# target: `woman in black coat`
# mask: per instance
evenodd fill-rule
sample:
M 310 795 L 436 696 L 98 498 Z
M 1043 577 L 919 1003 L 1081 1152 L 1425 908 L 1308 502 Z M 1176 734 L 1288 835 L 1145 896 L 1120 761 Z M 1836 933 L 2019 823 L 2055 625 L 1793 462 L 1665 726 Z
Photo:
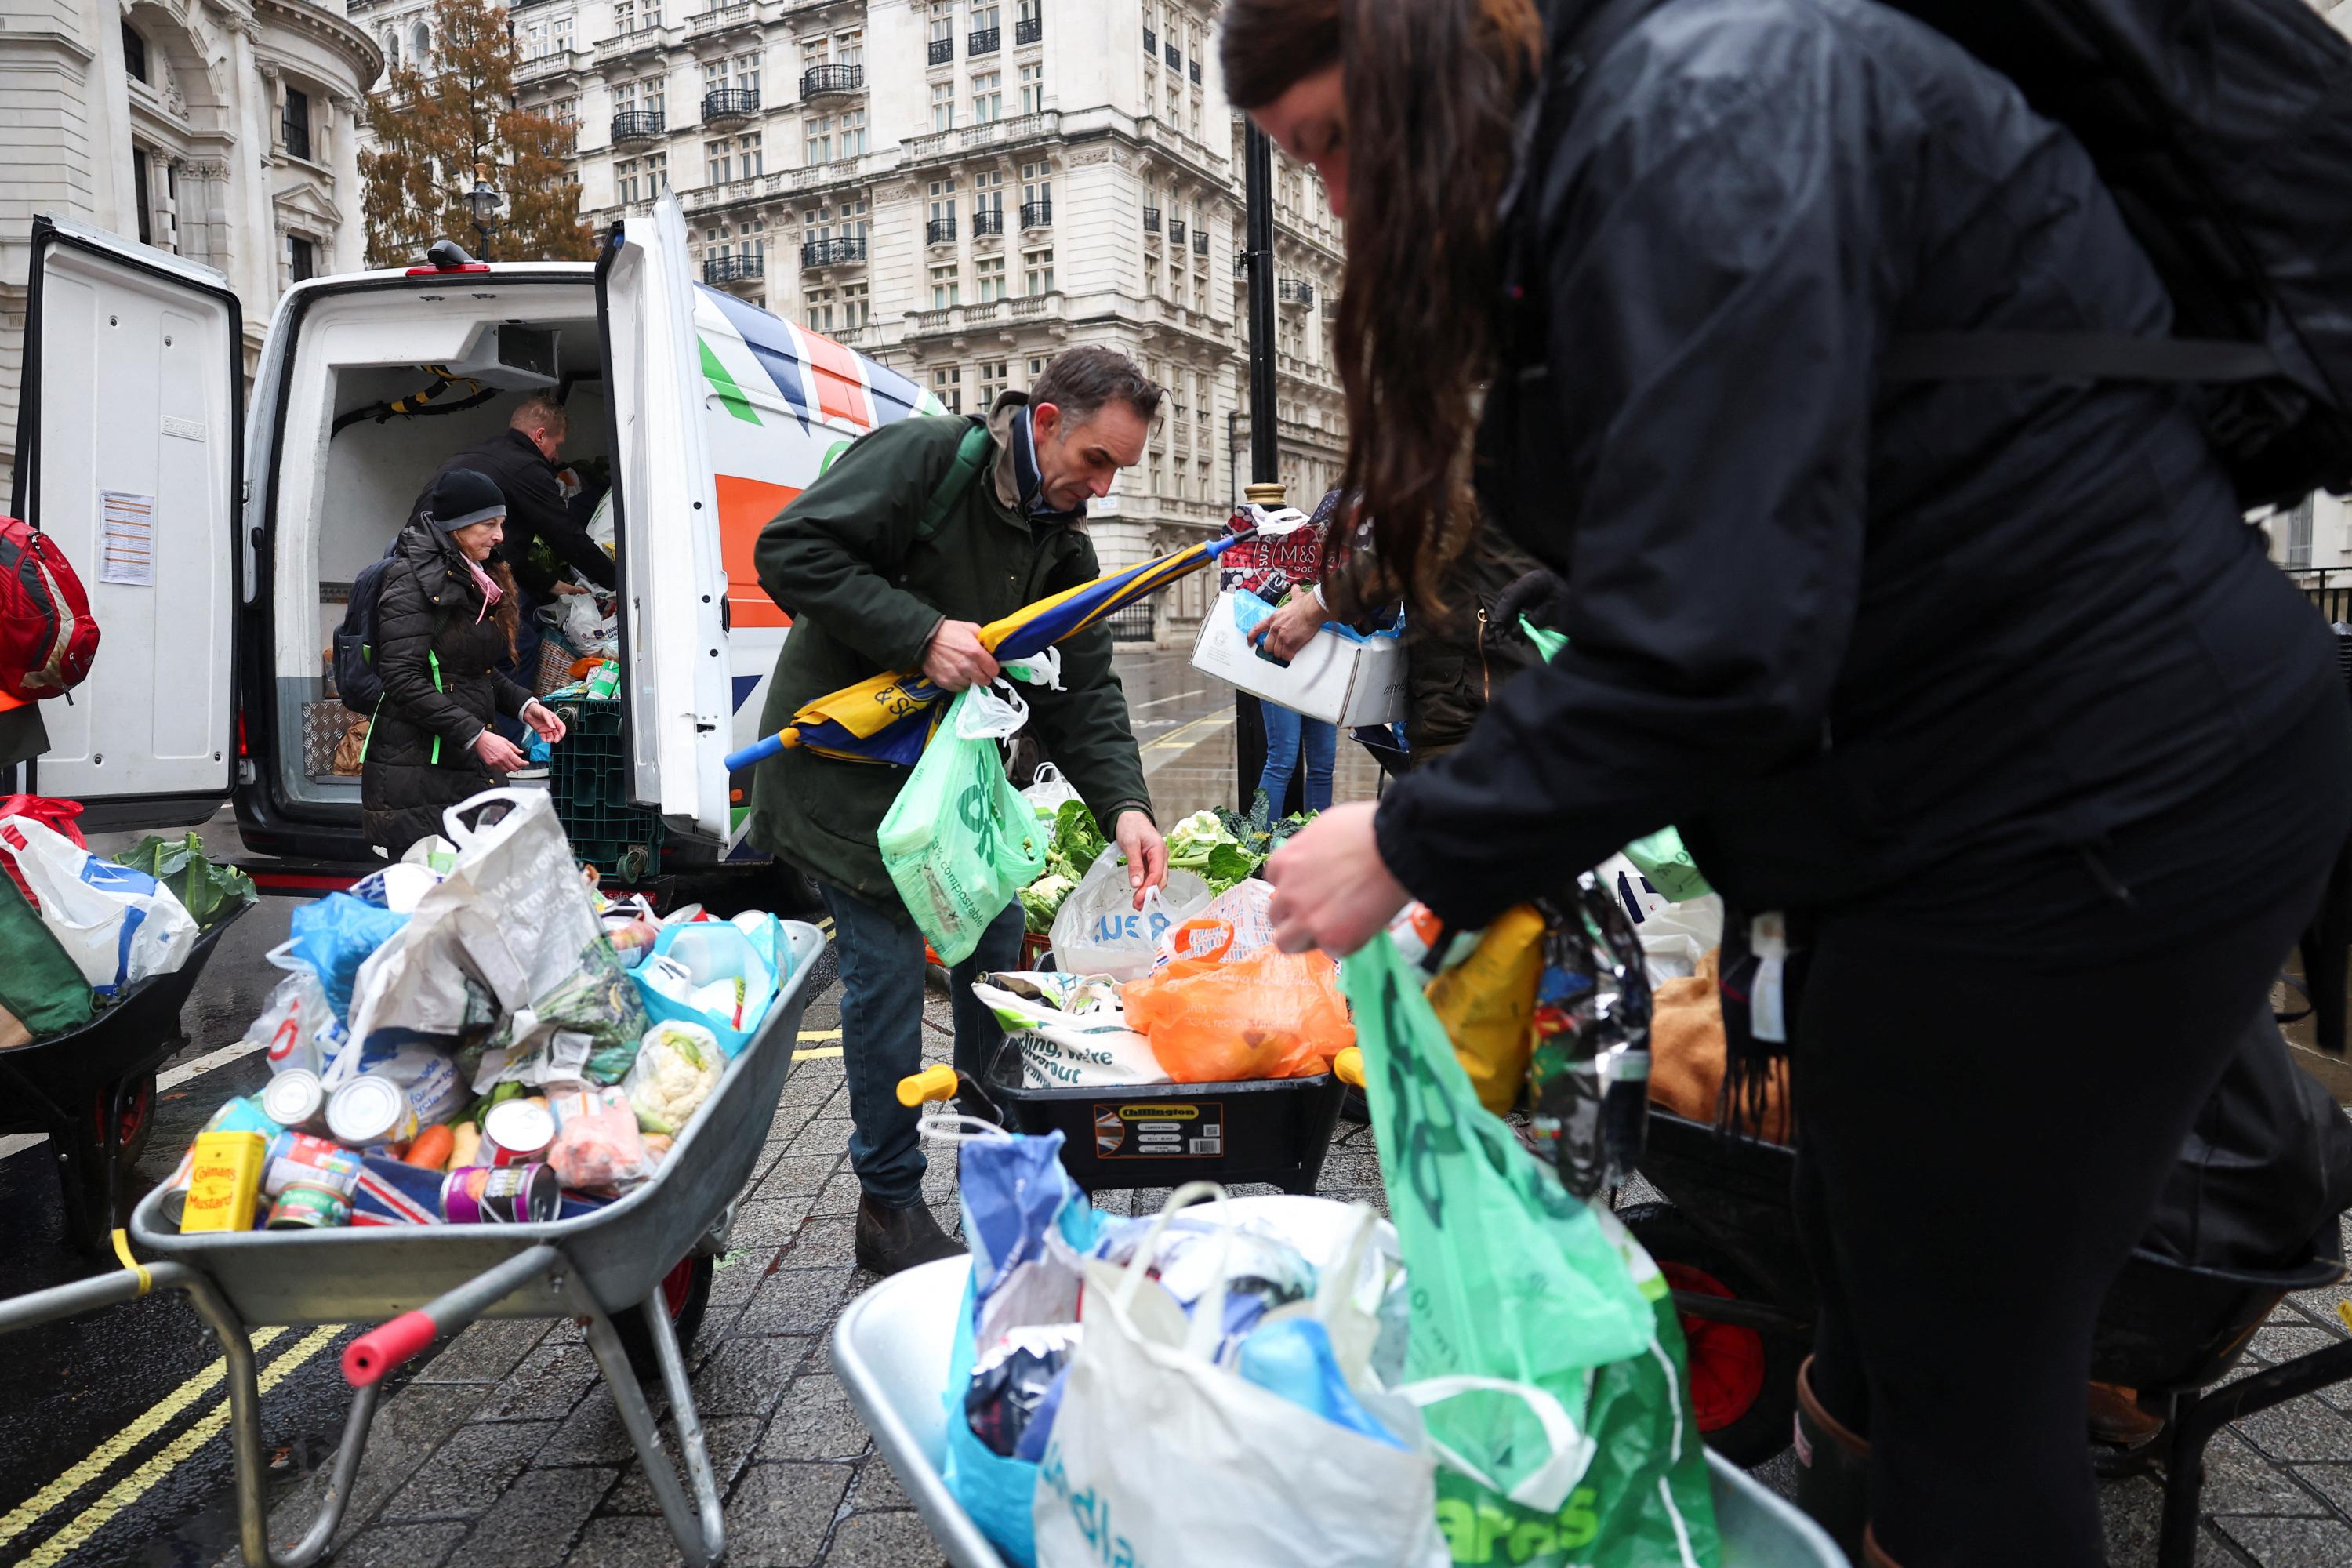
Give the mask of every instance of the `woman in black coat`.
M 385 692 L 371 726 L 362 768 L 362 810 L 370 841 L 395 861 L 418 839 L 442 831 L 445 809 L 499 783 L 499 776 L 524 766 L 524 754 L 493 727 L 497 715 L 518 717 L 552 744 L 564 736 L 562 721 L 494 667 L 514 650 L 520 605 L 509 569 L 490 555 L 502 538 L 506 504 L 495 483 L 478 472 L 459 468 L 438 478 L 421 518 L 404 530 L 380 585 L 373 653 Z
M 1970 331 L 2168 335 L 2172 301 L 2083 145 L 1948 37 L 1867 0 L 1662 0 L 1643 9 L 1577 0 L 1225 0 L 1227 97 L 1320 174 L 1349 239 L 1336 349 L 1349 404 L 1349 488 L 1417 605 L 1445 584 L 1470 477 L 1485 510 L 1564 582 L 1561 654 L 1501 686 L 1460 750 L 1295 837 L 1270 863 L 1276 941 L 1346 952 L 1374 938 L 1409 897 L 1471 930 L 1672 822 L 1734 910 L 1780 914 L 1796 949 L 1776 1006 L 1727 1008 L 1744 1072 L 1789 1056 L 1801 1146 L 1797 1208 L 1820 1294 L 1812 1357 L 1800 1374 L 1801 1498 L 1874 1564 L 2086 1565 L 2104 1554 L 2084 1423 L 2094 1322 L 2191 1127 L 2311 911 L 2352 819 L 2352 732 L 2326 625 L 2265 557 L 2186 386 L 2045 377 L 1905 383 L 1880 371 L 1901 334 Z

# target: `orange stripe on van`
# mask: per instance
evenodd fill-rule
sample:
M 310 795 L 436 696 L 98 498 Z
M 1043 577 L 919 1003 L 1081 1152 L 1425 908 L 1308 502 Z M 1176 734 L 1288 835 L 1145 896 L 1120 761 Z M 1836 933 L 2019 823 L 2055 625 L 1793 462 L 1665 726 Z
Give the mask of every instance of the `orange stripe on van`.
M 804 329 L 799 335 L 805 344 L 821 407 L 825 416 L 845 419 L 862 428 L 871 426 L 873 420 L 870 397 L 859 358 L 854 352 Z
M 731 624 L 738 627 L 783 627 L 791 622 L 759 584 L 755 562 L 756 545 L 763 527 L 801 493 L 797 489 L 720 473 L 715 479 L 722 543 L 722 560 L 729 582 L 728 595 Z

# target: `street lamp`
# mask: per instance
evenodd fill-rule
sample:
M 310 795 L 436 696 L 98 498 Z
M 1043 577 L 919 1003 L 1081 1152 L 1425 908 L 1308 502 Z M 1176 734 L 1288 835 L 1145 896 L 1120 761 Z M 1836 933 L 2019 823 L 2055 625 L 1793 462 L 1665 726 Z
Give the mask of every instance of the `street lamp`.
M 496 226 L 494 221 L 504 200 L 486 181 L 478 165 L 476 182 L 464 199 L 471 214 L 479 242 L 479 254 L 484 260 L 490 259 L 490 241 Z

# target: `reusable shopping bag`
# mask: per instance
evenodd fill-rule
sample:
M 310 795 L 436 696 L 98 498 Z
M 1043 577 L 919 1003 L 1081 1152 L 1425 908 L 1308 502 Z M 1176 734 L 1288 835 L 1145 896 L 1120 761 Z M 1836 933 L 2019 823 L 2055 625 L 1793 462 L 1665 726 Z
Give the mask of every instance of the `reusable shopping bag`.
M 1056 968 L 1070 973 L 1102 975 L 1123 982 L 1139 978 L 1151 971 L 1166 934 L 1206 908 L 1214 896 L 1206 881 L 1192 871 L 1171 868 L 1162 887 L 1147 893 L 1141 909 L 1137 909 L 1126 863 L 1114 847 L 1099 854 L 1055 913 L 1050 938 Z
M 1147 1039 L 1128 1026 L 1116 982 L 1066 973 L 993 973 L 972 983 L 973 994 L 993 1012 L 1021 1060 L 1023 1088 L 1154 1084 L 1171 1081 Z
M 952 966 L 971 955 L 989 924 L 1045 868 L 1045 833 L 1033 809 L 1007 778 L 990 724 L 973 719 L 974 689 L 958 694 L 881 823 L 877 836 L 884 864 L 917 926 L 943 963 Z M 1003 699 L 989 698 L 1002 710 Z
M 92 989 L 79 967 L 11 881 L 0 877 L 0 1051 L 87 1024 L 92 1014 Z
M 1570 1197 L 1549 1168 L 1518 1143 L 1506 1122 L 1484 1110 L 1412 970 L 1383 934 L 1342 963 L 1342 981 L 1354 1010 L 1373 1126 L 1402 1255 L 1413 1287 L 1406 1374 L 1417 1381 L 1431 1444 L 1440 1455 L 1437 1518 L 1456 1563 L 1491 1563 L 1496 1541 L 1509 1541 L 1512 1563 L 1538 1568 L 1703 1568 L 1720 1560 L 1704 1456 L 1687 1389 L 1685 1350 L 1664 1282 L 1649 1258 L 1608 1213 Z M 1491 1383 L 1535 1385 L 1553 1394 L 1572 1426 L 1565 1435 L 1547 1427 L 1539 1406 Z
M 730 921 L 701 921 L 666 925 L 655 942 L 651 954 L 628 972 L 639 994 L 646 1013 L 653 1021 L 698 1024 L 711 1031 L 728 1059 L 739 1056 L 755 1037 L 778 988 L 775 947 Z
M 184 964 L 198 933 L 194 921 L 173 895 L 147 874 L 99 859 L 32 816 L 0 817 L 0 854 L 15 869 L 18 881 L 35 903 L 41 921 L 101 997 L 153 974 L 174 972 Z

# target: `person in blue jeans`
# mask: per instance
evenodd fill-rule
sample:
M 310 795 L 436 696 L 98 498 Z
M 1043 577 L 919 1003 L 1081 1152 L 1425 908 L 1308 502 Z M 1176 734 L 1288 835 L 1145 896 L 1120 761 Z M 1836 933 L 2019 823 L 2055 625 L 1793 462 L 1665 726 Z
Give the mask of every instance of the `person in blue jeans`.
M 1257 787 L 1268 796 L 1275 815 L 1281 815 L 1292 777 L 1304 758 L 1305 810 L 1317 814 L 1331 806 L 1337 734 L 1335 724 L 1307 717 L 1266 701 L 1261 707 L 1266 742 L 1266 760 Z

